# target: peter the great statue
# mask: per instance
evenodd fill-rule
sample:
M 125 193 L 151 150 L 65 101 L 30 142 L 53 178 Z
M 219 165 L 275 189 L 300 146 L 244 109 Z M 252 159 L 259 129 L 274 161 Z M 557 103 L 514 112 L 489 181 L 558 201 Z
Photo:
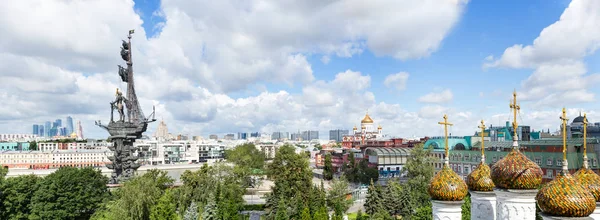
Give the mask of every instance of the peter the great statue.
M 127 91 L 125 96 L 117 89 L 115 101 L 110 102 L 111 116 L 110 121 L 108 125 L 103 125 L 99 120 L 95 124 L 107 130 L 110 135 L 108 140 L 114 144 L 108 148 L 115 153 L 107 158 L 113 163 L 105 165 L 109 168 L 113 170 L 109 184 L 117 184 L 127 180 L 134 176 L 135 172 L 140 166 L 137 162 L 138 156 L 133 145 L 136 139 L 141 138 L 142 134 L 146 131 L 148 123 L 155 121 L 154 116 L 154 111 L 151 115 L 153 119 L 145 118 L 141 109 L 135 91 L 133 68 L 131 49 L 131 37 L 135 30 L 130 30 L 128 36 L 128 41 L 122 41 L 122 45 L 120 54 L 122 58 L 127 64 L 127 68 L 118 65 L 118 73 L 122 81 L 127 83 Z M 118 110 L 119 118 L 116 122 L 113 118 L 114 110 Z M 124 109 L 127 109 L 126 115 Z

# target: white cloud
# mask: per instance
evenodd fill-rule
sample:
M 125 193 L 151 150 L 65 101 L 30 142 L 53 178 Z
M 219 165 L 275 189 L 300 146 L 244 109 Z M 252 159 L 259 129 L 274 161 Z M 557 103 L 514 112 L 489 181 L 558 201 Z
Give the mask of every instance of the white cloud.
M 31 123 L 40 123 L 69 115 L 82 120 L 86 133 L 101 137 L 107 134 L 93 126 L 93 121 L 110 117 L 108 103 L 114 99 L 114 91 L 117 87 L 125 89 L 116 72 L 116 64 L 125 65 L 119 56 L 120 39 L 126 39 L 127 30 L 136 29 L 132 42 L 137 92 L 146 114 L 155 104 L 157 117 L 166 119 L 172 131 L 201 135 L 236 131 L 318 129 L 348 127 L 360 120 L 368 108 L 372 114 L 380 114 L 381 123 L 389 127 L 389 133 L 395 134 L 414 123 L 422 121 L 416 113 L 403 110 L 398 104 L 378 102 L 370 90 L 371 76 L 351 70 L 339 73 L 330 81 L 315 79 L 309 56 L 322 57 L 325 64 L 334 57 L 351 57 L 368 50 L 378 56 L 389 56 L 402 60 L 424 58 L 435 52 L 444 38 L 458 21 L 467 2 L 430 0 L 414 2 L 376 0 L 365 6 L 362 1 L 260 1 L 256 2 L 210 1 L 161 1 L 161 9 L 151 15 L 164 17 L 165 22 L 156 25 L 157 34 L 150 38 L 141 26 L 143 22 L 133 9 L 134 2 L 130 0 L 52 1 L 35 0 L 31 1 L 17 1 L 0 9 L 0 97 L 9 108 L 0 109 L 0 133 L 29 132 Z M 264 84 L 281 84 L 291 86 L 301 85 L 301 93 L 293 94 L 284 90 L 237 98 L 240 92 Z
M 595 53 L 600 46 L 600 2 L 592 0 L 573 0 L 565 10 L 558 21 L 543 29 L 538 37 L 534 40 L 532 45 L 514 45 L 506 49 L 498 59 L 487 59 L 484 68 L 495 67 L 524 68 L 534 68 L 534 72 L 528 78 L 522 82 L 524 100 L 534 102 L 534 108 L 553 107 L 569 104 L 595 101 L 595 95 L 587 90 L 600 81 L 600 74 L 588 74 L 583 59 L 587 56 Z
M 446 103 L 452 101 L 453 97 L 453 96 L 452 92 L 448 89 L 439 92 L 435 92 L 429 93 L 423 96 L 419 97 L 418 101 L 420 102 L 429 103 Z
M 391 74 L 386 77 L 384 81 L 385 86 L 394 88 L 400 91 L 404 90 L 406 89 L 406 85 L 409 77 L 409 73 L 405 72 L 398 72 L 400 73 Z

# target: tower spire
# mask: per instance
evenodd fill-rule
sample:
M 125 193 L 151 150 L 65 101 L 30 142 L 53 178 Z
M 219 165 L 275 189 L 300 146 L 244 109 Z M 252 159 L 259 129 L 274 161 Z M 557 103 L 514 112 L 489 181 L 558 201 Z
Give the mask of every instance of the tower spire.
M 449 123 L 447 119 L 447 115 L 445 114 L 443 117 L 444 121 L 442 122 L 438 122 L 438 124 L 444 125 L 445 144 L 445 164 L 448 165 L 449 165 L 449 155 L 448 138 L 448 126 L 452 126 L 454 124 Z
M 563 145 L 563 163 L 562 170 L 564 173 L 568 173 L 568 164 L 566 150 L 567 149 L 566 144 L 566 126 L 568 119 L 566 116 L 566 110 L 564 107 L 562 110 L 562 115 L 560 118 L 562 121 L 562 127 Z

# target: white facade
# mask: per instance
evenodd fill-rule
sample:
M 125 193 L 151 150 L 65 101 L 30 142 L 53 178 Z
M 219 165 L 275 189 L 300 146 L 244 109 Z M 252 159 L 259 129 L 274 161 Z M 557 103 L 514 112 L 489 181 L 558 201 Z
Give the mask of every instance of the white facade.
M 0 141 L 29 141 L 34 140 L 39 137 L 37 135 L 29 134 L 0 134 Z
M 432 200 L 432 204 L 433 218 L 435 220 L 462 220 L 462 209 L 461 207 L 464 202 L 465 201 L 446 201 Z
M 8 151 L 0 154 L 0 165 L 12 168 L 39 169 L 60 168 L 58 167 L 67 166 L 80 167 L 93 166 L 97 167 L 102 166 L 108 162 L 107 156 L 112 155 L 112 152 L 107 149 L 105 150 L 55 150 L 51 152 L 49 151 Z
M 496 220 L 496 196 L 494 192 L 488 192 L 470 191 L 471 197 L 471 220 Z
M 536 202 L 535 198 L 538 190 L 528 190 L 494 189 L 496 196 L 496 219 L 500 220 L 511 219 L 536 220 Z

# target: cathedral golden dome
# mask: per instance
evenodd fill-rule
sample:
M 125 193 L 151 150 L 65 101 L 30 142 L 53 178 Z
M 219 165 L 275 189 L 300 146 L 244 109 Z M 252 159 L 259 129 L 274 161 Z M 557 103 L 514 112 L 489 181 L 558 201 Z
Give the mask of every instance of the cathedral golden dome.
M 590 192 L 591 192 L 597 202 L 600 202 L 600 176 L 590 169 L 584 168 L 579 169 L 574 175 L 575 179 L 579 181 L 582 185 L 585 188 Z
M 452 170 L 451 170 L 447 164 L 444 164 L 442 170 L 437 173 L 432 179 L 428 189 L 428 192 L 432 200 L 451 201 L 461 201 L 466 196 L 468 192 L 466 183 Z
M 355 126 L 354 125 L 353 130 L 357 130 L 357 127 Z
M 592 193 L 587 190 L 572 176 L 564 169 L 554 180 L 546 184 L 541 188 L 536 197 L 537 203 L 541 211 L 552 216 L 573 217 L 586 217 L 593 213 L 596 207 L 596 201 Z
M 521 152 L 514 148 L 507 156 L 494 164 L 491 168 L 492 172 L 491 177 L 495 185 L 500 188 L 507 189 L 537 189 L 541 183 L 543 174 L 541 168 L 535 163 L 528 158 Z
M 382 128 L 380 124 L 378 127 L 378 130 L 382 130 Z
M 373 121 L 369 115 L 368 112 L 362 120 L 361 123 L 373 123 Z
M 474 170 L 468 175 L 466 183 L 467 183 L 469 190 L 476 191 L 482 191 L 487 192 L 492 191 L 495 186 L 495 185 L 491 178 L 491 170 L 489 166 L 485 163 L 484 162 L 480 162 L 480 163 L 476 169 Z

